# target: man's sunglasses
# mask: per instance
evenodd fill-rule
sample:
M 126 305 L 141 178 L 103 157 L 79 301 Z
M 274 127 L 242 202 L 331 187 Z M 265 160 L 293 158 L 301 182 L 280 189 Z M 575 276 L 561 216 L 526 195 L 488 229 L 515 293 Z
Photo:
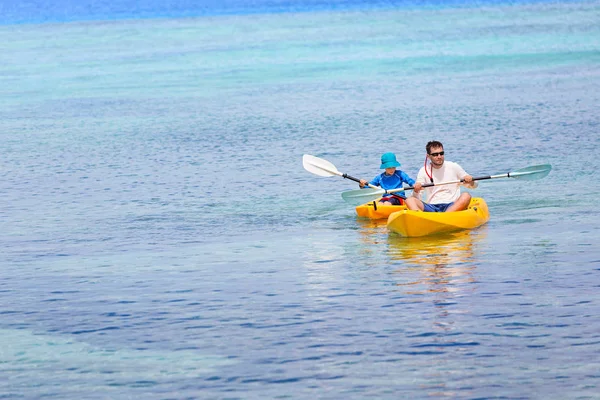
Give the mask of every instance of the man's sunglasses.
M 430 153 L 429 155 L 433 157 L 442 156 L 444 156 L 444 151 L 440 151 L 442 152 Z

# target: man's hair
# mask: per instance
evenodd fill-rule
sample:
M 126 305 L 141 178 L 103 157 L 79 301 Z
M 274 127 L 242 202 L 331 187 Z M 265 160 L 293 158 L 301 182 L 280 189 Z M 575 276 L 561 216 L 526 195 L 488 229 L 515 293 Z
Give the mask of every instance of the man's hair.
M 431 149 L 434 148 L 441 147 L 443 150 L 443 145 L 441 142 L 437 141 L 429 141 L 426 146 L 426 150 L 427 154 L 430 154 Z

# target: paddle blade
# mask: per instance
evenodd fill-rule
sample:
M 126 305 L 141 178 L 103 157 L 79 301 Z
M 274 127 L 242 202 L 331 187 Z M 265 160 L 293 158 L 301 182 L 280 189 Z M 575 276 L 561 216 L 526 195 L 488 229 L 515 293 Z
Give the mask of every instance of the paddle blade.
M 328 161 L 311 155 L 305 154 L 303 157 L 303 166 L 307 171 L 319 176 L 324 176 L 326 177 L 331 176 L 342 175 L 333 164 Z
M 550 164 L 544 164 L 540 165 L 535 165 L 520 169 L 510 173 L 509 177 L 528 181 L 542 179 L 548 175 L 552 168 Z
M 357 206 L 381 198 L 385 194 L 385 190 L 379 189 L 366 188 L 364 189 L 350 190 L 342 192 L 342 198 L 348 203 L 352 205 Z

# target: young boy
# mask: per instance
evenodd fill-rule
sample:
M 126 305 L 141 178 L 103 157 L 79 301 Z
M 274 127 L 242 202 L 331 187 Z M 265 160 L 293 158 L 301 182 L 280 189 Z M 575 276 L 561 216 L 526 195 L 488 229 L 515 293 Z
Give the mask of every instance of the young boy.
M 395 189 L 403 187 L 403 183 L 406 183 L 410 186 L 414 185 L 415 181 L 404 172 L 396 169 L 402 165 L 398 162 L 394 153 L 389 152 L 382 155 L 380 169 L 385 169 L 385 172 L 378 175 L 370 182 L 361 179 L 359 186 L 363 188 L 368 184 L 381 187 L 386 190 Z M 388 194 L 378 201 L 385 205 L 401 205 L 406 197 L 403 192 L 397 192 L 400 194 Z

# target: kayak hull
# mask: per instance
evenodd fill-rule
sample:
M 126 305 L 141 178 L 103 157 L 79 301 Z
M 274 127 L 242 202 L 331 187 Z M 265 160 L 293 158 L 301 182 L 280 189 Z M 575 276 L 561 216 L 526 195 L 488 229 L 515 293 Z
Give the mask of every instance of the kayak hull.
M 376 200 L 356 207 L 356 212 L 358 217 L 364 218 L 375 219 L 386 219 L 393 213 L 399 211 L 405 210 L 408 208 L 404 205 L 384 205 L 380 203 Z
M 418 237 L 463 230 L 474 229 L 488 222 L 489 218 L 489 211 L 486 202 L 481 198 L 472 198 L 468 208 L 466 210 L 454 212 L 432 212 L 414 211 L 406 209 L 394 212 L 388 216 L 387 226 L 390 231 L 405 237 Z

